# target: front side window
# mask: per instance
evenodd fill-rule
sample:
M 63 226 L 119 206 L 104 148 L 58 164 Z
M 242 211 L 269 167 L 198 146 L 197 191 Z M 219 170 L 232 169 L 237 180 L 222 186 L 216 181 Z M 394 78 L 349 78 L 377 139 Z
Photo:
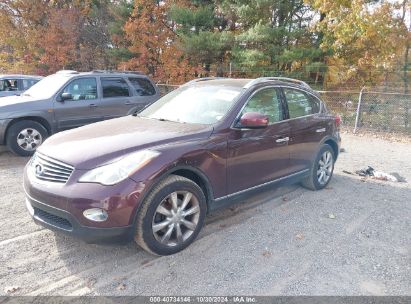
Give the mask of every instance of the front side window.
M 141 112 L 138 116 L 143 117 L 162 120 L 166 120 L 184 123 L 209 124 L 213 124 L 218 122 L 226 115 L 233 105 L 236 99 L 244 89 L 237 87 L 227 87 L 208 85 L 206 86 L 183 86 L 175 90 L 164 96 Z
M 133 86 L 138 96 L 151 96 L 155 94 L 155 89 L 149 80 L 144 78 L 128 78 L 131 83 Z
M 123 78 L 101 78 L 101 80 L 103 91 L 103 98 L 122 97 L 126 97 L 130 96 L 129 92 L 129 88 L 126 82 Z
M 97 99 L 97 86 L 96 79 L 94 78 L 80 78 L 75 80 L 74 80 L 67 85 L 63 92 L 64 93 L 70 93 L 72 96 L 72 100 L 86 100 Z
M 319 102 L 307 94 L 299 90 L 287 88 L 284 88 L 284 92 L 288 107 L 290 119 L 309 115 L 314 114 L 319 112 Z
M 18 91 L 18 80 L 16 79 L 2 79 L 4 80 L 0 80 L 0 91 Z
M 256 112 L 268 116 L 269 120 L 269 125 L 279 121 L 283 120 L 283 110 L 279 97 L 278 99 L 277 89 L 273 88 L 266 88 L 268 89 L 263 89 L 254 94 L 249 100 L 243 110 L 242 114 L 249 112 Z

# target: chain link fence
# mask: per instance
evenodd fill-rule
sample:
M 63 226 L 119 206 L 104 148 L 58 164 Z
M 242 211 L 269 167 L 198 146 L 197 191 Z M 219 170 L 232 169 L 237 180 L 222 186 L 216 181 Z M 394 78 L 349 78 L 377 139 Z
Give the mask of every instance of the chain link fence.
M 341 115 L 343 121 L 343 125 L 351 128 L 355 131 L 361 130 L 382 132 L 403 133 L 411 134 L 410 118 L 411 114 L 411 94 L 380 92 L 369 91 L 364 89 L 361 91 L 348 91 L 344 92 L 332 91 L 320 91 L 320 95 L 332 112 Z
M 328 109 L 332 112 L 341 116 L 343 126 L 357 132 L 360 130 L 381 132 L 404 133 L 411 134 L 411 94 L 380 92 L 364 89 L 360 90 L 344 91 L 319 91 L 321 97 L 326 103 Z M 179 87 L 178 85 L 158 84 L 162 95 L 166 94 Z

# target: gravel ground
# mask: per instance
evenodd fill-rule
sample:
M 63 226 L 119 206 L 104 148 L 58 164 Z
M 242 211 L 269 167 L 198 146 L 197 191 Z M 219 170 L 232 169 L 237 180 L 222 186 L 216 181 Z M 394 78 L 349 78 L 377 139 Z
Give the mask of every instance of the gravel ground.
M 411 295 L 411 204 L 411 143 L 395 143 L 371 137 L 360 137 L 344 134 L 342 146 L 346 149 L 337 163 L 334 177 L 327 189 L 317 192 L 308 191 L 298 186 L 287 187 L 263 193 L 244 203 L 208 216 L 205 226 L 197 241 L 181 253 L 167 257 L 155 257 L 146 253 L 133 243 L 123 246 L 90 245 L 42 228 L 33 223 L 25 208 L 21 180 L 23 167 L 27 159 L 13 156 L 7 152 L 0 153 L 0 295 L 164 295 Z M 396 183 L 361 179 L 357 176 L 345 174 L 342 170 L 353 171 L 369 165 L 386 172 L 399 172 L 409 183 Z

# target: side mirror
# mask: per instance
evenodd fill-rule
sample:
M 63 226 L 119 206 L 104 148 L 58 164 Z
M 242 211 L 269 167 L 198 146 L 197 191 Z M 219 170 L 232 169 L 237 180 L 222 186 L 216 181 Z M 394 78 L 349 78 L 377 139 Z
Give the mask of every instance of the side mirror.
M 267 116 L 260 113 L 254 112 L 249 112 L 243 114 L 240 119 L 240 125 L 239 127 L 243 128 L 256 129 L 265 128 L 267 127 L 269 123 L 269 119 Z
M 59 100 L 64 101 L 73 99 L 73 97 L 71 93 L 68 93 L 66 92 L 61 94 L 61 99 Z

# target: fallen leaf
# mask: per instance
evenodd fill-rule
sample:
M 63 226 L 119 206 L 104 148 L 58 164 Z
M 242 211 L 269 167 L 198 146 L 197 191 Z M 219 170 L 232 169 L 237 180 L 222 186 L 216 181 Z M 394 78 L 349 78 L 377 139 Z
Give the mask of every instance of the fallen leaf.
M 140 264 L 143 266 L 149 263 L 151 261 L 149 260 L 145 260 Z
M 303 240 L 304 239 L 304 235 L 301 233 L 300 233 L 296 235 L 296 238 L 300 240 Z
M 21 289 L 19 286 L 10 286 L 8 287 L 7 287 L 3 290 L 7 293 L 13 293 Z
M 266 249 L 266 250 L 263 251 L 262 255 L 265 257 L 271 257 L 272 255 L 272 253 Z
M 328 216 L 330 219 L 334 219 L 337 217 L 333 214 L 329 214 Z
M 117 290 L 125 290 L 126 288 L 126 284 L 122 283 L 119 285 L 118 284 Z

